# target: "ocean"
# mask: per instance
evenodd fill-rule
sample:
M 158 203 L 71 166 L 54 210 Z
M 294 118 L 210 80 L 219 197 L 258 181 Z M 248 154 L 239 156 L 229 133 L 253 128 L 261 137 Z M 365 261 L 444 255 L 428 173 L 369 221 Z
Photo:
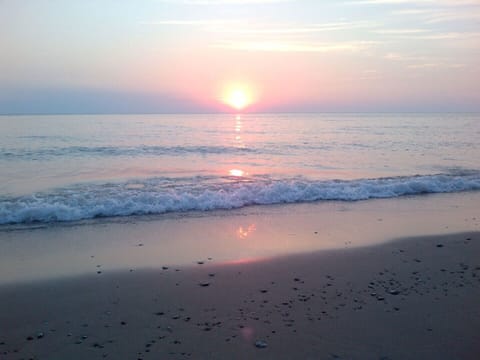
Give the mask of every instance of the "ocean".
M 0 225 L 68 222 L 90 219 L 236 209 L 253 205 L 337 201 L 354 202 L 372 199 L 474 191 L 480 191 L 480 114 L 247 114 L 78 115 L 0 116 Z

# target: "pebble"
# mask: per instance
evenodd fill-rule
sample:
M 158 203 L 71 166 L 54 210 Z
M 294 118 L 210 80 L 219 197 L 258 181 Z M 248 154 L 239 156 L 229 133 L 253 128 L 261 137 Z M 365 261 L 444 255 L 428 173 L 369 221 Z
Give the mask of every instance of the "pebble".
M 266 341 L 261 340 L 257 340 L 255 343 L 255 347 L 258 348 L 262 349 L 267 347 L 268 345 Z

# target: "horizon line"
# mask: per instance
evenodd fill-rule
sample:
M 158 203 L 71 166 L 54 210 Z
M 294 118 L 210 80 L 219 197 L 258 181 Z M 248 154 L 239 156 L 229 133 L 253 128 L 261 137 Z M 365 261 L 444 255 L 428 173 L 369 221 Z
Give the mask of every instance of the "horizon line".
M 224 112 L 220 111 L 216 112 L 85 112 L 81 113 L 69 112 L 58 112 L 24 113 L 0 113 L 0 116 L 50 116 L 73 115 L 83 115 L 87 116 L 94 115 L 238 115 L 271 114 L 480 114 L 480 110 L 474 111 L 410 111 L 405 111 L 279 111 L 237 112 Z

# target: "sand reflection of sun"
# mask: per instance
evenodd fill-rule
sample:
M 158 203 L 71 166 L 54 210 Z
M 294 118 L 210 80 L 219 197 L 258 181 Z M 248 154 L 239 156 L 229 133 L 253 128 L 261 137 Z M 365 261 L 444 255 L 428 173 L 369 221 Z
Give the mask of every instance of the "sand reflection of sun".
M 241 239 L 245 239 L 249 237 L 250 235 L 256 231 L 256 225 L 254 224 L 252 224 L 245 228 L 241 226 L 238 228 L 236 233 L 238 238 Z

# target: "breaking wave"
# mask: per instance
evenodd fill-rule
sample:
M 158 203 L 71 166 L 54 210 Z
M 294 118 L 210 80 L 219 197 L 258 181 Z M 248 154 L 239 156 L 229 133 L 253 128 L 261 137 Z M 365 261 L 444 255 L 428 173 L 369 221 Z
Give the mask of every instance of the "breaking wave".
M 10 196 L 0 196 L 0 224 L 41 223 L 64 221 L 73 221 L 93 218 L 168 213 L 173 212 L 206 211 L 220 209 L 233 209 L 253 205 L 310 202 L 326 200 L 353 201 L 435 193 L 447 193 L 480 190 L 480 172 L 468 172 L 461 174 L 444 174 L 349 180 L 327 180 L 317 181 L 301 179 L 277 180 L 262 178 L 252 178 L 242 181 L 224 180 L 198 177 L 178 179 L 160 178 L 105 184 L 82 184 L 66 188 L 16 197 Z

